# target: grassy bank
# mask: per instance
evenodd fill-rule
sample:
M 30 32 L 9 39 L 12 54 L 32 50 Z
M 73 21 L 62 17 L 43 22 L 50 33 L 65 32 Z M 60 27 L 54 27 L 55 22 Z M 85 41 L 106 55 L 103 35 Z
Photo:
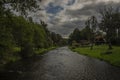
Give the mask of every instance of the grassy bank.
M 10 64 L 12 64 L 22 59 L 19 54 L 19 53 L 21 49 L 17 47 L 16 47 L 12 50 L 14 50 L 13 55 L 7 55 L 6 60 L 5 58 L 5 62 L 4 60 L 2 64 L 0 62 L 0 71 L 3 71 L 5 66 L 5 65 Z M 34 55 L 37 56 L 37 55 L 41 55 L 49 51 L 57 48 L 58 47 L 55 46 L 47 48 L 43 48 L 33 51 L 36 53 L 32 56 L 28 58 L 34 57 Z
M 114 45 L 112 50 L 108 50 L 108 46 L 106 45 L 103 45 L 99 46 L 94 46 L 94 49 L 92 50 L 90 50 L 90 47 L 80 47 L 73 49 L 72 50 L 79 53 L 80 54 L 86 55 L 92 57 L 107 61 L 108 62 L 113 65 L 118 66 L 120 66 L 120 47 L 116 46 L 115 47 Z
M 44 53 L 54 49 L 58 47 L 51 47 L 49 48 L 42 48 L 35 51 L 36 54 L 38 55 L 42 55 Z
M 11 62 L 15 62 L 21 59 L 20 54 L 19 56 L 19 52 L 22 50 L 18 47 L 15 47 L 13 50 L 13 55 L 11 56 L 7 55 L 9 56 L 6 58 L 8 62 L 11 61 Z M 53 49 L 58 48 L 54 46 L 54 47 L 45 48 L 41 48 L 37 50 L 34 50 L 34 55 L 40 55 Z M 32 54 L 31 57 L 33 56 Z

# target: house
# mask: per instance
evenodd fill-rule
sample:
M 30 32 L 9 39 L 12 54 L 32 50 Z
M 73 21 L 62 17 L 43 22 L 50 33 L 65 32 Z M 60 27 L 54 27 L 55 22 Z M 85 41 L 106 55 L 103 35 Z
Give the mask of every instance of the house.
M 80 45 L 83 46 L 88 46 L 90 43 L 90 41 L 86 40 L 80 40 Z
M 106 42 L 106 40 L 103 36 L 99 35 L 100 36 L 96 36 L 94 40 L 95 44 L 98 45 L 105 44 Z

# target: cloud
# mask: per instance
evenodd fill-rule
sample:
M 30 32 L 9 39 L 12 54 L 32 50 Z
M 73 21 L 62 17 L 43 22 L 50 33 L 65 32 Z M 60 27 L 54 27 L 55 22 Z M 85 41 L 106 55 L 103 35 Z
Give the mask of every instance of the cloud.
M 44 10 L 40 11 L 39 11 L 32 16 L 34 16 L 34 20 L 39 22 L 39 20 L 43 20 L 44 21 L 48 24 L 48 28 L 49 30 L 60 34 L 65 37 L 69 35 L 76 27 L 80 29 L 82 29 L 84 27 L 84 23 L 88 18 L 89 17 L 92 15 L 94 15 L 99 18 L 99 15 L 97 11 L 98 9 L 105 6 L 105 5 L 109 5 L 118 6 L 120 5 L 120 0 L 42 0 L 41 4 L 40 2 L 41 8 Z
M 75 2 L 75 0 L 69 0 L 67 5 L 69 5 L 69 6 L 74 4 Z

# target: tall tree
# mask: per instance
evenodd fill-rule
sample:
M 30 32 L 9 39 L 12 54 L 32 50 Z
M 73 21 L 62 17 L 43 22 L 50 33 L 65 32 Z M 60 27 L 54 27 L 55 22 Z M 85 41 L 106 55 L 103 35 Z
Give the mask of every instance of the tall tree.
M 116 33 L 118 36 L 119 32 L 118 34 L 120 26 L 119 20 L 120 22 L 120 15 L 119 8 L 114 8 L 111 6 L 109 7 L 104 7 L 104 8 L 99 10 L 100 14 L 102 15 L 102 19 L 100 25 L 101 23 L 100 29 L 104 31 L 104 33 L 105 31 L 107 35 L 106 36 L 109 48 L 107 49 L 112 49 L 112 43 L 111 45 L 112 38 L 113 40 L 116 36 Z
M 89 19 L 85 22 L 86 28 L 89 34 L 89 39 L 91 43 L 91 45 L 90 49 L 92 50 L 93 49 L 94 39 L 95 36 L 94 36 L 97 26 L 97 20 L 95 16 L 90 16 L 92 17 L 88 18 Z
M 91 26 L 90 27 L 92 31 L 91 34 L 91 51 L 93 48 L 94 40 L 96 28 L 97 28 L 97 20 L 95 16 L 93 16 L 90 18 L 90 22 Z
M 73 32 L 73 34 L 72 32 L 70 36 L 69 37 L 69 44 L 72 44 L 73 40 L 74 41 L 78 43 L 80 43 L 81 37 L 80 32 L 78 28 L 75 28 Z

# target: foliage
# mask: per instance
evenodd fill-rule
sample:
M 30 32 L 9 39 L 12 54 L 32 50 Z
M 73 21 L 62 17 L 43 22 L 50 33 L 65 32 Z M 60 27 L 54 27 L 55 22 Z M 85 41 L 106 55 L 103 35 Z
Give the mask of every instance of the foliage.
M 81 30 L 81 38 L 84 40 L 89 40 L 90 42 L 91 38 L 91 34 L 92 30 L 87 26 Z
M 43 52 L 47 51 L 51 49 L 51 47 L 56 46 L 61 46 L 65 45 L 65 42 L 61 35 L 57 34 L 53 32 L 51 32 L 47 29 L 47 25 L 45 22 L 41 21 L 41 24 L 34 23 L 31 17 L 27 18 L 27 13 L 30 12 L 34 12 L 41 8 L 39 7 L 37 2 L 42 1 L 40 0 L 0 0 L 0 65 L 2 64 L 6 64 L 10 62 L 13 62 L 20 59 L 25 59 L 32 56 L 36 55 L 36 51 L 38 55 L 39 54 L 42 52 Z M 13 11 L 17 12 L 22 16 L 16 16 L 11 12 Z
M 90 48 L 92 51 L 93 47 L 94 41 L 96 29 L 97 29 L 97 20 L 95 16 L 91 16 L 86 22 L 86 28 L 90 29 L 89 30 L 89 39 L 91 43 L 91 48 Z
M 42 1 L 40 0 L 0 0 L 0 11 L 5 14 L 9 14 L 5 11 L 8 10 L 13 10 L 17 12 L 21 13 L 21 15 L 27 15 L 25 14 L 29 11 L 33 11 L 32 12 L 37 10 L 40 9 L 39 5 L 36 3 Z M 9 7 L 6 7 L 7 4 Z
M 73 41 L 79 43 L 81 39 L 81 37 L 80 32 L 78 28 L 74 29 L 73 33 L 70 34 L 69 39 L 69 43 L 71 46 Z
M 62 38 L 59 34 L 55 34 L 55 36 L 51 37 L 51 32 L 49 32 L 43 25 L 32 23 L 34 22 L 30 22 L 26 20 L 22 17 L 21 16 L 17 17 L 17 16 L 10 15 L 10 18 L 7 16 L 4 17 L 4 16 L 0 18 L 0 59 L 1 63 L 6 63 L 12 60 L 8 60 L 9 57 L 9 59 L 16 56 L 17 58 L 17 56 L 23 58 L 25 58 L 35 55 L 35 51 L 40 49 L 43 48 L 48 48 L 52 46 L 57 46 L 61 44 L 63 39 Z M 19 48 L 19 51 L 16 52 L 15 47 Z M 54 39 L 52 38 L 57 37 Z
M 105 31 L 107 35 L 106 36 L 107 41 L 109 44 L 109 49 L 113 49 L 112 48 L 111 42 L 115 40 L 116 40 L 115 43 L 117 40 L 118 39 L 120 38 L 119 36 L 120 28 L 120 22 L 119 24 L 120 20 L 120 12 L 119 8 L 114 8 L 110 6 L 111 7 L 106 7 L 102 9 L 99 10 L 100 14 L 102 15 L 102 19 L 100 25 L 100 29 L 104 31 L 104 33 Z
M 13 49 L 12 46 L 13 48 L 15 44 L 14 41 L 13 36 L 11 32 L 11 28 L 9 26 L 10 22 L 5 20 L 9 18 L 4 17 L 6 18 L 1 17 L 0 20 L 0 63 L 7 63 L 3 60 L 6 60 L 6 57 L 14 55 L 11 53 L 13 53 Z M 5 23 L 6 25 L 4 25 Z M 8 23 L 9 24 L 7 24 L 7 23 Z
M 53 44 L 55 44 L 55 46 L 61 46 L 65 45 L 66 41 L 65 43 L 64 40 L 61 35 L 57 34 L 53 32 L 51 32 L 50 35 L 51 39 Z

